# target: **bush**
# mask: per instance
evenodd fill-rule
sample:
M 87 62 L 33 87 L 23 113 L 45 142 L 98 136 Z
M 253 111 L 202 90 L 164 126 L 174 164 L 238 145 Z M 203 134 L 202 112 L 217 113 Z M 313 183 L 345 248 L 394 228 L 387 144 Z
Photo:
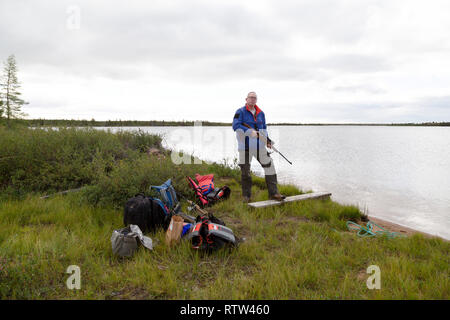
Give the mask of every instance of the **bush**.
M 204 163 L 200 164 L 174 164 L 169 156 L 163 157 L 154 156 L 146 157 L 142 156 L 131 161 L 122 160 L 117 163 L 113 171 L 108 175 L 102 175 L 95 186 L 83 190 L 83 195 L 91 204 L 100 206 L 111 205 L 115 207 L 121 207 L 127 199 L 139 193 L 151 194 L 150 186 L 155 185 L 160 185 L 170 178 L 175 189 L 178 193 L 187 198 L 193 199 L 193 190 L 190 188 L 186 178 L 188 176 L 195 177 L 195 173 L 204 174 L 213 173 L 217 177 L 223 177 L 223 170 L 222 166 L 215 163 L 211 164 Z M 227 175 L 231 174 L 236 175 L 238 171 L 226 171 Z
M 88 184 L 94 184 L 104 175 L 108 175 L 119 160 L 134 159 L 151 147 L 161 148 L 161 140 L 159 136 L 147 134 L 142 132 L 119 132 L 115 134 L 108 131 L 103 131 L 90 128 L 79 129 L 75 128 L 41 129 L 16 128 L 12 129 L 0 128 L 0 190 L 4 191 L 7 189 L 18 195 L 24 192 L 50 192 L 79 187 Z

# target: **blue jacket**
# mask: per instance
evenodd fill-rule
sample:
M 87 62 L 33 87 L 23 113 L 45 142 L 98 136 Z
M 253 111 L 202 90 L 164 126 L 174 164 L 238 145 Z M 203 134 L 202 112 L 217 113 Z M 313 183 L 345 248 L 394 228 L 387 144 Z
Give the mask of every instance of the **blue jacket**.
M 232 125 L 233 130 L 236 132 L 236 136 L 238 143 L 238 150 L 252 149 L 256 151 L 256 148 L 265 148 L 264 144 L 257 138 L 251 138 L 249 135 L 248 128 L 243 125 L 244 122 L 256 130 L 261 132 L 268 138 L 266 122 L 264 112 L 255 104 L 255 115 L 248 109 L 247 104 L 237 110 L 234 117 Z

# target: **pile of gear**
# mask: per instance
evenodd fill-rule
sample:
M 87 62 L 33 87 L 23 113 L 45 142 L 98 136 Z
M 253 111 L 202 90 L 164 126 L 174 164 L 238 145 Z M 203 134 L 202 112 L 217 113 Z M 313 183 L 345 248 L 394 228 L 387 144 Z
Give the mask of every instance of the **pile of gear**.
M 150 233 L 163 229 L 166 233 L 165 241 L 169 246 L 181 240 L 190 241 L 192 249 L 210 253 L 225 247 L 232 248 L 237 246 L 238 241 L 231 229 L 225 226 L 224 222 L 205 210 L 205 208 L 230 197 L 231 189 L 226 186 L 219 188 L 214 187 L 214 175 L 210 174 L 203 176 L 196 174 L 196 180 L 187 177 L 188 182 L 194 192 L 195 202 L 187 199 L 189 215 L 181 211 L 181 204 L 170 179 L 158 186 L 151 186 L 150 190 L 154 196 L 147 196 L 141 193 L 128 200 L 124 207 L 123 223 L 126 227 L 113 232 L 111 239 L 113 253 L 123 257 L 131 257 L 136 250 L 141 246 L 150 250 L 154 249 L 152 239 L 143 234 Z M 197 213 L 196 218 L 190 214 Z

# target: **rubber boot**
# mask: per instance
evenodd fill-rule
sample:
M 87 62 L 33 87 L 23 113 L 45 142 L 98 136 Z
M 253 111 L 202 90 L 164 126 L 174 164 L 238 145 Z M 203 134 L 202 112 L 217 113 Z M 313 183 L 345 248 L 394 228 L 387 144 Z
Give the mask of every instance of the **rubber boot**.
M 242 192 L 242 196 L 245 198 L 243 199 L 248 198 L 248 201 L 251 197 L 251 193 L 252 181 L 250 173 L 250 165 L 240 165 L 241 169 L 241 178 Z
M 277 183 L 277 175 L 275 174 L 273 175 L 265 175 L 265 179 L 268 191 L 269 197 L 270 198 L 274 196 L 280 192 L 278 192 Z

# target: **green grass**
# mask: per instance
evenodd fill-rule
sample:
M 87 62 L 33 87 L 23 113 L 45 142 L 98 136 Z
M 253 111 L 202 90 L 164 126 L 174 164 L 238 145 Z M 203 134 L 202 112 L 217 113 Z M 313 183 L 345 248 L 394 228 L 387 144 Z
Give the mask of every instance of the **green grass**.
M 427 238 L 419 234 L 405 238 L 360 238 L 346 230 L 345 222 L 350 219 L 357 221 L 363 216 L 356 206 L 339 204 L 329 200 L 310 200 L 262 209 L 251 209 L 242 203 L 238 169 L 221 164 L 173 165 L 169 157 L 160 158 L 147 155 L 144 148 L 126 146 L 122 142 L 113 152 L 129 149 L 134 155 L 112 159 L 110 172 L 100 171 L 98 177 L 89 181 L 89 186 L 80 192 L 43 200 L 38 196 L 51 190 L 43 188 L 40 193 L 18 188 L 17 184 L 8 184 L 8 193 L 0 203 L 0 298 L 5 299 L 448 299 L 450 294 L 449 271 L 450 244 L 438 238 Z M 173 247 L 166 246 L 163 232 L 148 235 L 156 242 L 153 252 L 141 248 L 131 259 L 120 259 L 112 253 L 110 239 L 113 230 L 122 227 L 122 206 L 126 199 L 136 191 L 144 191 L 152 184 L 159 184 L 169 177 L 173 178 L 176 189 L 186 196 L 191 196 L 184 176 L 196 173 L 216 173 L 216 185 L 228 184 L 232 191 L 231 198 L 208 209 L 246 240 L 238 249 L 220 251 L 211 255 L 205 255 L 191 249 L 188 242 L 183 241 Z M 381 270 L 381 290 L 369 290 L 366 286 L 366 270 L 369 265 L 378 265 Z M 81 290 L 70 290 L 65 286 L 68 276 L 65 272 L 69 265 L 78 265 L 81 269 Z M 254 177 L 253 195 L 256 200 L 268 199 L 263 178 Z M 289 195 L 303 193 L 293 185 L 280 185 L 280 192 Z M 97 152 L 104 155 L 108 149 L 99 137 Z M 105 139 L 116 140 L 110 132 Z M 135 141 L 139 138 L 132 135 L 128 139 Z M 17 198 L 16 190 L 23 190 Z M 4 140 L 0 139 L 0 145 L 6 145 Z M 80 144 L 77 148 L 88 148 Z M 186 203 L 182 204 L 186 213 Z M 95 136 L 95 132 L 86 131 Z

